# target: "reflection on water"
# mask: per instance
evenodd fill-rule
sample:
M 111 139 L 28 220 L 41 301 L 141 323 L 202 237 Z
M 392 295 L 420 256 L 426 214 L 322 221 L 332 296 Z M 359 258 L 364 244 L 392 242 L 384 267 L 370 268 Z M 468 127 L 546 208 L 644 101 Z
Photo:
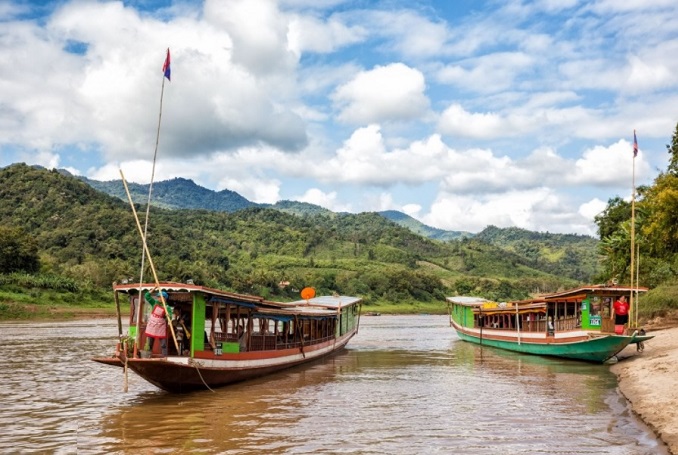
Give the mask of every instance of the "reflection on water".
M 4 341 L 0 346 L 0 379 L 3 385 L 0 444 L 1 452 L 100 453 L 220 453 L 224 454 L 293 453 L 415 454 L 430 453 L 506 454 L 559 453 L 647 454 L 668 453 L 652 434 L 631 416 L 624 401 L 616 391 L 616 380 L 606 366 L 520 355 L 459 341 L 443 316 L 384 316 L 362 318 L 359 334 L 349 343 L 349 348 L 336 356 L 278 374 L 216 390 L 171 396 L 129 373 L 129 393 L 123 393 L 123 370 L 91 362 L 89 357 L 111 353 L 111 342 L 116 339 L 117 327 L 113 320 L 43 324 L 0 324 Z

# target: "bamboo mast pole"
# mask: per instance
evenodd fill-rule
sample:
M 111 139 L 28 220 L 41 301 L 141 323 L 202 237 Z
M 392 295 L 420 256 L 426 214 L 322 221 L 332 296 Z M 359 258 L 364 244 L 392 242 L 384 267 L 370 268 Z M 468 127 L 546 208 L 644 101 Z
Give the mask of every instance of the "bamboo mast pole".
M 130 205 L 132 209 L 138 230 L 141 237 L 144 250 L 148 258 L 149 265 L 153 274 L 156 286 L 159 290 L 160 286 L 159 281 L 147 243 L 133 202 L 122 169 L 120 169 L 121 176 Z M 165 300 L 161 292 L 159 296 L 165 312 L 165 313 L 175 346 L 178 352 L 178 344 L 169 314 Z
M 636 298 L 635 327 L 638 330 L 638 323 L 639 311 L 638 302 L 639 298 L 638 297 L 639 293 L 638 289 L 639 283 L 639 275 L 640 253 L 640 245 L 637 245 L 636 256 L 636 285 L 635 292 Z
M 165 80 L 166 76 L 165 72 L 169 67 L 170 59 L 169 48 L 168 48 L 165 62 L 163 66 L 163 73 L 161 87 L 158 122 L 157 126 L 156 137 L 152 167 L 152 172 L 149 187 L 148 197 L 145 216 L 145 223 L 143 233 L 143 238 L 146 239 L 148 230 L 152 192 L 154 180 L 159 142 L 159 138 L 161 125 L 164 90 Z M 141 297 L 143 283 L 143 279 L 145 267 L 145 250 L 142 250 L 142 254 L 140 270 L 139 289 L 139 301 L 137 307 L 135 347 L 134 356 L 139 349 L 141 314 L 141 309 L 144 303 Z
M 629 309 L 630 309 L 629 322 L 634 321 L 634 315 L 637 320 L 637 303 L 634 309 L 634 297 L 633 293 L 634 285 L 635 259 L 635 160 L 637 153 L 637 147 L 636 132 L 634 128 L 634 146 L 632 164 L 633 162 L 632 171 L 632 192 L 631 235 L 631 240 L 630 238 L 631 246 L 631 261 L 630 265 L 631 287 Z M 636 287 L 637 285 L 637 276 L 636 278 Z

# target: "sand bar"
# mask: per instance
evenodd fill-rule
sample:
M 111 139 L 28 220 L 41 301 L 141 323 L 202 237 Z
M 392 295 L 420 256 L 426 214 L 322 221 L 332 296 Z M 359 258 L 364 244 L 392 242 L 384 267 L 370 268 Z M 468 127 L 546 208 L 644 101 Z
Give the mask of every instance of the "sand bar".
M 611 371 L 619 377 L 619 388 L 621 392 L 629 401 L 632 409 L 667 445 L 672 454 L 678 455 L 678 327 L 654 331 L 647 332 L 656 337 L 646 342 L 644 352 L 636 353 L 636 345 L 632 345 L 619 354 L 621 361 L 611 367 Z

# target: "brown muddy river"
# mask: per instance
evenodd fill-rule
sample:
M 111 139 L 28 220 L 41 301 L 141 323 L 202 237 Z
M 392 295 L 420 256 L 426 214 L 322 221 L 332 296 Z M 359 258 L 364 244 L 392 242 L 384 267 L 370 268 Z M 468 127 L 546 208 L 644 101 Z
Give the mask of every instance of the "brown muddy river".
M 513 354 L 460 341 L 448 324 L 447 316 L 363 316 L 358 334 L 342 353 L 321 361 L 256 380 L 220 389 L 183 395 L 168 395 L 129 372 L 126 394 L 122 369 L 91 362 L 90 357 L 110 354 L 118 333 L 115 320 L 80 321 L 61 323 L 0 323 L 0 385 L 0 453 L 96 454 L 101 453 L 312 454 L 668 454 L 654 434 L 630 413 L 627 402 L 616 390 L 616 379 L 607 366 Z

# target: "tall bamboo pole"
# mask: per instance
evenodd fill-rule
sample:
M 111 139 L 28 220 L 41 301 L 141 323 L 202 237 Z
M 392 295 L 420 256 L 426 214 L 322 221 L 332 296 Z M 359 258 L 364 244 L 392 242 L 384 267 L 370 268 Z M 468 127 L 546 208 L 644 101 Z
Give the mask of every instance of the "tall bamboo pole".
M 632 206 L 631 229 L 631 240 L 630 238 L 631 246 L 631 264 L 630 262 L 631 289 L 629 307 L 630 311 L 629 320 L 630 322 L 634 320 L 634 315 L 637 321 L 637 308 L 634 308 L 634 297 L 633 293 L 634 285 L 635 259 L 635 161 L 637 149 L 636 148 L 636 132 L 634 129 L 634 147 L 632 179 Z M 636 278 L 636 287 L 637 285 L 637 276 Z
M 121 176 L 130 205 L 132 209 L 138 230 L 142 240 L 144 250 L 147 256 L 155 281 L 156 287 L 160 287 L 159 281 L 147 244 L 137 213 L 128 188 L 126 180 L 122 171 L 122 169 L 120 169 Z M 177 352 L 179 351 L 178 343 L 174 331 L 165 300 L 160 292 L 160 299 L 163 306 L 168 323 Z M 141 294 L 140 297 L 140 304 L 141 306 Z

